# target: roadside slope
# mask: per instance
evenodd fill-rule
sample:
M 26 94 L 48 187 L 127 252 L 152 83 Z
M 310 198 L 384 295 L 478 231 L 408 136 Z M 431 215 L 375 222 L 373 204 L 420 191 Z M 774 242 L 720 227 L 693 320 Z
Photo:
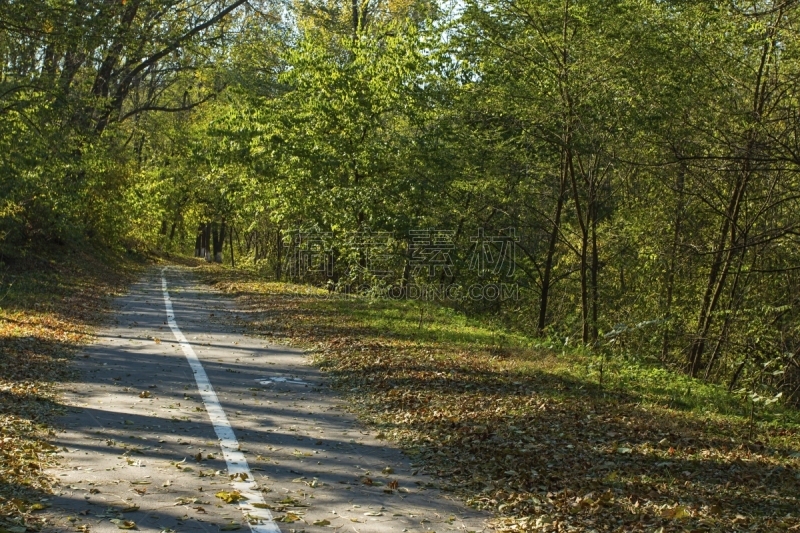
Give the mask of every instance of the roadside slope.
M 91 332 L 103 322 L 110 295 L 122 293 L 143 265 L 127 256 L 90 254 L 71 251 L 55 257 L 32 255 L 0 270 L 0 436 L 0 527 L 16 533 L 25 530 L 25 524 L 36 526 L 40 523 L 34 512 L 45 505 L 40 500 L 49 494 L 53 479 L 44 473 L 44 468 L 54 463 L 56 450 L 48 443 L 53 434 L 51 426 L 54 417 L 63 411 L 58 398 L 57 384 L 69 378 L 72 370 L 71 361 L 78 349 L 91 339 Z
M 791 422 L 760 425 L 750 440 L 748 422 L 735 398 L 661 369 L 622 365 L 608 369 L 604 387 L 597 386 L 597 377 L 587 370 L 592 358 L 525 347 L 526 341 L 445 310 L 404 302 L 329 299 L 302 286 L 262 282 L 247 274 L 209 268 L 206 281 L 240 298 L 242 327 L 281 342 L 314 350 L 317 363 L 330 372 L 356 412 L 386 437 L 400 443 L 412 457 L 418 457 L 446 490 L 455 491 L 471 505 L 496 512 L 498 527 L 512 531 L 775 531 L 800 528 L 797 496 L 800 492 L 800 432 Z

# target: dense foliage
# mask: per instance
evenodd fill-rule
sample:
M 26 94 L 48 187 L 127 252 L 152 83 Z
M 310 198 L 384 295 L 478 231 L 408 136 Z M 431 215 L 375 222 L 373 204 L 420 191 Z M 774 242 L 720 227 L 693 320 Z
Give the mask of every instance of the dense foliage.
M 299 1 L 290 7 L 253 1 L 38 0 L 0 3 L 0 255 L 11 262 L 33 244 L 96 241 L 111 246 L 146 246 L 223 257 L 255 264 L 274 277 L 300 276 L 293 250 L 299 236 L 316 235 L 321 265 L 315 279 L 335 288 L 391 288 L 432 281 L 458 288 L 448 303 L 473 313 L 491 313 L 540 336 L 657 358 L 688 373 L 750 394 L 751 401 L 800 401 L 800 335 L 798 317 L 800 149 L 798 3 L 793 1 L 712 2 L 684 1 L 471 0 L 450 6 L 414 1 L 373 2 Z M 440 230 L 448 245 L 445 263 L 415 269 L 415 241 L 428 229 Z M 484 234 L 497 237 L 487 243 L 491 258 L 515 247 L 515 269 L 475 269 Z M 488 282 L 518 287 L 517 298 L 468 298 L 470 286 Z M 365 252 L 366 242 L 381 249 L 373 256 Z

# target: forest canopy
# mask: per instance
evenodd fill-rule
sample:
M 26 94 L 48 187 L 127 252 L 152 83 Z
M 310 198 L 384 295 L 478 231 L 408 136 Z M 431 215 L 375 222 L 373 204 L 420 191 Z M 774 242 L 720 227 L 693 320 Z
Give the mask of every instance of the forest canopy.
M 792 0 L 711 2 L 687 0 L 468 0 L 447 5 L 420 0 L 298 0 L 288 3 L 253 0 L 4 0 L 0 6 L 0 257 L 9 264 L 36 247 L 99 246 L 199 254 L 260 269 L 264 276 L 322 282 L 334 291 L 392 289 L 405 298 L 410 286 L 434 283 L 455 288 L 443 302 L 468 313 L 492 315 L 529 334 L 652 358 L 700 378 L 796 404 L 800 399 L 799 243 L 800 233 L 800 5 Z M 498 297 L 468 298 L 476 283 L 513 287 Z M 304 244 L 319 268 L 300 270 L 294 248 Z M 497 262 L 513 246 L 513 268 L 487 268 L 474 258 Z M 421 243 L 430 247 L 424 269 L 417 261 Z

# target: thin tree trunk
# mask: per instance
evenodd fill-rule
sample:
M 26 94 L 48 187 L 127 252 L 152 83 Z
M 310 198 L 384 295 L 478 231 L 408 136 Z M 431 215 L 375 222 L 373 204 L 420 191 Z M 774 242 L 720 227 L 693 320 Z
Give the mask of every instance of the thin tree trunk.
M 281 237 L 281 231 L 279 227 L 276 231 L 276 254 L 275 275 L 276 281 L 281 281 L 282 275 L 282 249 L 283 245 Z
M 402 294 L 403 299 L 408 299 L 409 288 L 411 281 L 411 260 L 413 255 L 413 251 L 410 239 L 406 239 L 406 254 L 403 271 L 401 284 L 403 289 Z
M 553 261 L 557 246 L 560 227 L 560 221 L 563 205 L 567 178 L 566 163 L 562 161 L 562 165 L 561 176 L 559 186 L 559 191 L 553 219 L 553 226 L 550 234 L 542 279 L 542 289 L 539 309 L 538 326 L 538 334 L 542 335 L 546 326 L 549 293 L 550 289 L 553 265 Z M 562 151 L 562 158 L 565 156 Z
M 196 239 L 195 248 L 195 257 L 202 257 L 203 252 L 202 247 L 203 249 L 203 238 L 204 226 L 201 224 L 198 228 Z
M 204 229 L 204 237 L 203 250 L 204 258 L 207 262 L 211 262 L 212 259 L 211 254 L 210 245 L 212 229 L 211 223 L 206 223 Z
M 726 339 L 736 307 L 736 295 L 738 291 L 739 282 L 741 278 L 745 254 L 745 249 L 740 253 L 736 272 L 733 277 L 732 287 L 731 287 L 727 312 L 722 326 L 721 331 L 711 355 L 705 372 L 704 379 L 708 380 L 715 362 L 717 361 L 723 345 Z
M 358 0 L 351 0 L 352 18 L 353 38 L 354 42 L 357 39 L 359 27 L 359 5 Z
M 579 223 L 581 234 L 580 263 L 581 291 L 582 333 L 582 342 L 587 343 L 589 339 L 589 310 L 587 272 L 588 234 L 587 222 L 584 218 L 574 165 L 572 146 L 574 112 L 572 96 L 569 87 L 569 51 L 568 47 L 570 11 L 570 0 L 564 0 L 560 65 L 559 83 L 561 102 L 564 108 L 562 145 L 565 151 L 566 165 L 571 185 L 577 218 Z
M 599 255 L 597 243 L 597 206 L 593 200 L 591 228 L 591 267 L 590 271 L 591 295 L 591 342 L 596 343 L 598 336 L 598 309 L 599 291 L 598 287 L 599 265 Z
M 589 316 L 588 279 L 587 280 L 588 266 L 587 254 L 588 252 L 588 230 L 581 206 L 581 201 L 574 169 L 571 161 L 572 157 L 568 148 L 568 163 L 570 167 L 570 180 L 572 185 L 573 199 L 575 206 L 577 220 L 578 218 L 581 234 L 581 243 L 579 252 L 580 266 L 580 289 L 582 324 L 582 341 L 586 344 L 589 340 L 589 327 L 590 323 Z
M 231 264 L 232 268 L 235 268 L 234 248 L 233 243 L 233 227 L 231 226 L 229 230 L 229 240 L 230 248 L 231 260 Z
M 718 242 L 705 291 L 698 321 L 697 333 L 689 351 L 689 373 L 694 377 L 699 369 L 707 338 L 713 319 L 713 314 L 726 280 L 732 250 L 725 251 L 726 244 L 729 242 L 730 224 L 736 222 L 734 215 L 736 203 L 742 180 L 738 179 L 720 230 Z
M 678 174 L 677 179 L 678 198 L 674 218 L 673 236 L 666 283 L 666 290 L 667 290 L 664 313 L 667 323 L 664 328 L 662 343 L 661 359 L 666 361 L 670 348 L 670 334 L 669 321 L 673 299 L 675 279 L 675 259 L 677 255 L 680 239 L 683 210 L 683 196 L 685 181 L 685 169 L 683 167 Z
M 732 392 L 746 363 L 746 357 L 739 365 L 732 378 L 729 384 L 728 389 L 729 392 Z

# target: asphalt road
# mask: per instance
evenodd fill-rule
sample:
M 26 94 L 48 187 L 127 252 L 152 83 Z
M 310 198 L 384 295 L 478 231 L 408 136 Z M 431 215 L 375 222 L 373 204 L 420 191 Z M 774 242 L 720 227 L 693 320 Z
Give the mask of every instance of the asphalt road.
M 462 504 L 432 487 L 432 480 L 397 449 L 362 426 L 303 353 L 243 333 L 233 320 L 237 312 L 233 300 L 194 281 L 190 269 L 171 267 L 164 271 L 153 269 L 123 297 L 115 302 L 114 320 L 78 360 L 78 378 L 63 385 L 63 398 L 69 408 L 55 442 L 62 450 L 61 467 L 50 472 L 59 480 L 55 496 L 49 498 L 45 531 L 115 531 L 132 526 L 141 531 L 210 532 L 230 530 L 292 533 L 339 530 L 360 533 L 479 531 L 486 529 L 488 516 Z

